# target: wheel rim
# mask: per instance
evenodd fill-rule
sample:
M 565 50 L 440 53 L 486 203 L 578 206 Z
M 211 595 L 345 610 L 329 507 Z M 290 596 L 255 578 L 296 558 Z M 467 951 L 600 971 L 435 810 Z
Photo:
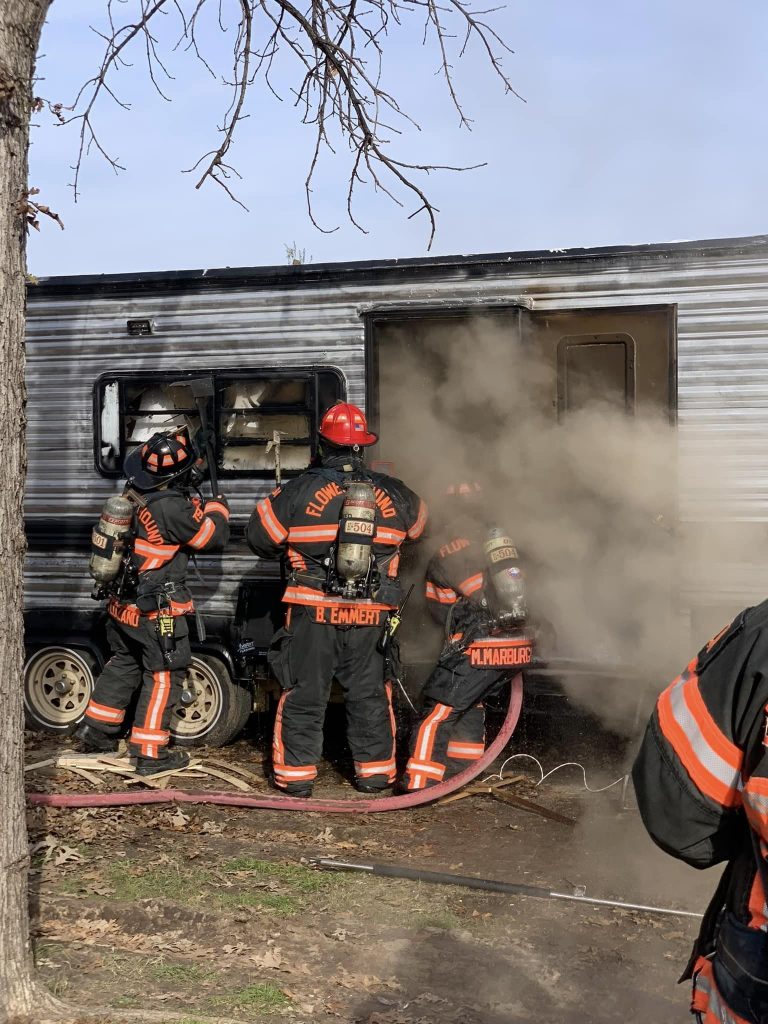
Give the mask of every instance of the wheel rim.
M 207 734 L 215 725 L 220 717 L 222 709 L 222 695 L 221 684 L 215 671 L 203 661 L 193 657 L 183 687 L 194 695 L 194 700 L 187 705 L 178 704 L 174 711 L 170 728 L 174 736 L 183 739 L 199 738 Z
M 66 728 L 79 720 L 84 713 L 93 689 L 93 675 L 89 666 L 82 656 L 75 651 L 63 648 L 46 648 L 33 656 L 26 665 L 24 675 L 25 685 L 24 690 L 25 702 L 29 711 L 34 718 L 54 728 Z M 56 683 L 65 683 L 69 689 L 64 693 L 58 693 Z

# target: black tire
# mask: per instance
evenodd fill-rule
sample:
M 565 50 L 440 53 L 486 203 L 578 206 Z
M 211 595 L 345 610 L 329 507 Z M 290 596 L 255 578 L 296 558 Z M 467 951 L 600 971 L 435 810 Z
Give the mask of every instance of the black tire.
M 49 645 L 31 653 L 24 666 L 23 693 L 26 725 L 29 729 L 56 735 L 67 735 L 73 731 L 82 718 L 94 687 L 95 660 L 90 653 L 82 649 L 70 648 L 63 645 Z M 56 686 L 64 684 L 70 688 L 64 693 L 57 692 Z
M 172 714 L 170 728 L 174 744 L 183 747 L 196 747 L 200 746 L 219 747 L 231 742 L 244 727 L 251 713 L 253 698 L 249 689 L 234 682 L 225 664 L 214 656 L 197 654 L 193 656 L 185 685 L 185 692 L 194 692 L 198 695 L 192 704 L 179 703 Z

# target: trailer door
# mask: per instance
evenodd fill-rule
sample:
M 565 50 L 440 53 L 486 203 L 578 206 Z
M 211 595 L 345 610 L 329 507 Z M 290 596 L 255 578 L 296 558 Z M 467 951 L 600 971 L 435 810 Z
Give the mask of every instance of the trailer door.
M 540 355 L 540 364 L 548 370 L 543 382 L 541 399 L 559 420 L 598 402 L 609 405 L 630 415 L 655 413 L 673 417 L 675 392 L 674 307 L 664 306 L 558 312 L 531 312 L 524 315 L 522 326 L 522 343 Z

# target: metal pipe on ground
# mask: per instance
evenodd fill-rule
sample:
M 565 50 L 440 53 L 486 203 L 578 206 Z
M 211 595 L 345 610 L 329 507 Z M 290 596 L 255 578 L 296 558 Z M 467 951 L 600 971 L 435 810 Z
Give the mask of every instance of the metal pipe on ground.
M 472 889 L 551 900 L 563 900 L 648 913 L 702 918 L 703 914 L 674 908 L 653 906 L 620 901 L 588 897 L 577 891 L 573 893 L 561 893 L 542 887 L 460 875 L 394 865 L 378 864 L 360 864 L 325 858 L 309 860 L 311 865 L 325 870 L 359 872 L 371 874 L 375 876 L 395 878 L 438 884 L 454 885 Z

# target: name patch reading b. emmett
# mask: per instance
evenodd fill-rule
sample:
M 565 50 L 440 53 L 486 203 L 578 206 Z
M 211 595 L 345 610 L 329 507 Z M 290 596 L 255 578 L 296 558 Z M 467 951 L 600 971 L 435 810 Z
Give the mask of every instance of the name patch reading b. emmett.
M 376 626 L 381 624 L 382 609 L 374 609 L 363 607 L 321 607 L 315 608 L 315 622 L 334 625 Z

